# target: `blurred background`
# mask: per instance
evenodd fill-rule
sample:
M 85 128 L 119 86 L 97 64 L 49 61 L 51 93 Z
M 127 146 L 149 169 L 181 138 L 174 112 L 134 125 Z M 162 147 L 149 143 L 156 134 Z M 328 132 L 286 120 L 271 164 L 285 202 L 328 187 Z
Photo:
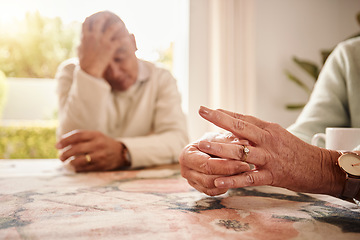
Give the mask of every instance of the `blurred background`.
M 10 1 L 0 0 L 0 158 L 57 158 L 57 153 L 54 148 L 57 117 L 56 83 L 54 78 L 58 64 L 68 58 L 75 56 L 80 34 L 81 24 L 88 15 L 103 10 L 110 10 L 119 15 L 136 38 L 138 47 L 137 57 L 162 64 L 172 72 L 178 81 L 178 85 L 183 101 L 183 108 L 188 117 L 189 132 L 192 141 L 201 136 L 204 132 L 218 130 L 200 118 L 196 112 L 200 105 L 231 110 L 256 116 L 264 120 L 276 122 L 286 128 L 294 122 L 306 102 L 327 55 L 340 42 L 359 33 L 360 29 L 358 17 L 360 10 L 360 0 L 202 0 L 126 0 L 78 1 L 14 0 Z

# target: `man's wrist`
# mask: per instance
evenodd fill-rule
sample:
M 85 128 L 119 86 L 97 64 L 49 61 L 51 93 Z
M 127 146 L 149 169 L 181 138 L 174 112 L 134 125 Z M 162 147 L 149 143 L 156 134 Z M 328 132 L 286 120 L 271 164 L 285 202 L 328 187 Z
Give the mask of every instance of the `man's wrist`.
M 93 64 L 91 65 L 84 63 L 84 60 L 81 60 L 79 57 L 79 65 L 81 69 L 81 70 L 90 75 L 96 78 L 102 78 L 105 70 L 104 68 L 99 66 L 99 64 Z
M 84 69 L 86 68 L 81 67 L 82 70 L 86 73 L 96 78 L 102 78 L 103 76 L 102 72 L 94 70 Z
M 131 166 L 131 161 L 130 154 L 127 148 L 124 144 L 120 143 L 122 144 L 121 156 L 123 165 L 121 166 L 127 167 Z

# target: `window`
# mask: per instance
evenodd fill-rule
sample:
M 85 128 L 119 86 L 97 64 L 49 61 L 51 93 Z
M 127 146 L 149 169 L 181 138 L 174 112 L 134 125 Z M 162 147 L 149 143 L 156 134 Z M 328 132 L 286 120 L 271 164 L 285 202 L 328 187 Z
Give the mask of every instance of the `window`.
M 130 32 L 134 33 L 138 46 L 137 56 L 148 61 L 160 62 L 174 74 L 178 81 L 179 90 L 185 95 L 186 71 L 183 70 L 186 65 L 186 49 L 187 45 L 185 36 L 187 25 L 187 1 L 181 0 L 122 0 L 80 1 L 66 0 L 58 1 L 36 0 L 31 1 L 21 0 L 13 0 L 2 4 L 0 11 L 0 31 L 12 32 L 17 39 L 26 39 L 23 31 L 21 37 L 16 36 L 16 31 L 22 31 L 18 26 L 29 27 L 30 23 L 21 25 L 27 21 L 26 14 L 34 14 L 41 18 L 52 19 L 59 18 L 64 26 L 72 25 L 77 36 L 75 38 L 78 42 L 81 24 L 87 16 L 102 10 L 109 10 L 119 15 L 127 26 Z M 41 99 L 36 103 L 36 97 L 32 97 L 34 103 L 21 101 L 18 92 L 22 92 L 21 87 L 31 88 L 30 80 L 23 84 L 25 80 L 13 79 L 8 86 L 8 98 L 3 112 L 2 119 L 15 119 L 19 120 L 28 119 L 32 120 L 52 118 L 56 99 L 55 94 L 46 94 L 46 98 L 53 98 L 46 103 L 52 106 L 41 106 Z M 37 71 L 32 71 L 30 76 L 23 72 L 17 74 L 9 68 L 5 69 L 5 65 L 0 63 L 0 70 L 4 71 L 8 77 L 53 78 L 59 62 L 44 60 L 47 64 L 54 63 L 50 67 L 39 66 Z M 34 84 L 33 91 L 43 91 L 50 88 L 55 89 L 55 82 L 45 81 L 33 79 Z M 11 55 L 15 55 L 0 49 L 0 56 L 8 62 Z M 71 33 L 58 30 L 55 40 L 61 38 L 66 34 Z M 40 53 L 45 54 L 43 50 L 35 49 L 32 56 L 37 57 Z M 35 67 L 36 63 L 30 58 L 31 64 L 27 68 Z M 61 50 L 50 48 L 49 52 L 61 52 Z M 31 34 L 37 31 L 28 29 L 25 33 Z M 59 61 L 66 57 L 60 55 Z M 41 96 L 41 94 L 33 93 L 34 96 Z M 44 88 L 39 87 L 43 82 Z M 75 55 L 75 48 L 71 54 Z M 50 33 L 55 36 L 55 31 Z M 31 48 L 26 45 L 25 49 Z M 187 97 L 183 96 L 185 102 Z M 47 73 L 45 69 L 50 69 Z
M 0 158 L 57 158 L 57 152 L 54 147 L 57 116 L 56 82 L 54 76 L 59 63 L 68 58 L 76 55 L 76 49 L 80 36 L 81 24 L 87 16 L 102 10 L 110 10 L 122 18 L 130 31 L 135 35 L 138 49 L 137 56 L 145 60 L 161 63 L 170 70 L 178 81 L 178 87 L 183 96 L 184 111 L 187 105 L 187 62 L 188 0 L 112 0 L 92 1 L 56 0 L 52 1 L 44 0 L 13 0 L 2 2 L 0 9 L 0 131 Z M 7 79 L 2 76 L 1 71 L 6 73 Z

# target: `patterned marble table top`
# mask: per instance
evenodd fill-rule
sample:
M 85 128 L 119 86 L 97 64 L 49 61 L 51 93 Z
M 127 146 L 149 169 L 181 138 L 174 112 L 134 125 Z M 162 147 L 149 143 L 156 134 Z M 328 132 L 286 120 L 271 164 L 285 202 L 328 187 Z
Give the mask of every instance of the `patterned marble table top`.
M 43 159 L 41 160 L 0 160 L 0 239 L 176 239 L 327 239 L 360 239 L 360 212 L 356 205 L 325 195 L 313 195 L 293 192 L 285 189 L 265 186 L 230 190 L 227 194 L 216 197 L 210 197 L 196 191 L 181 177 L 178 164 L 147 169 L 77 174 L 66 169 L 58 159 Z

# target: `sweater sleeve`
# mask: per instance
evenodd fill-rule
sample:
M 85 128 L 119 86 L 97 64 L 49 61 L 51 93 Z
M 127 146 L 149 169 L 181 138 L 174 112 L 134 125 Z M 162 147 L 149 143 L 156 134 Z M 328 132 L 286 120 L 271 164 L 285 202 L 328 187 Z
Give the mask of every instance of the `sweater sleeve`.
M 176 81 L 169 72 L 162 73 L 162 75 L 157 88 L 157 98 L 154 111 L 153 130 L 151 134 L 144 136 L 140 136 L 128 138 L 119 138 L 119 140 L 125 144 L 129 151 L 131 158 L 131 168 L 143 167 L 162 164 L 167 164 L 177 162 L 181 151 L 188 142 L 188 136 L 187 132 L 186 119 L 181 107 L 181 97 L 177 88 Z
M 75 129 L 85 129 L 98 130 L 104 132 L 104 130 L 106 119 L 104 119 L 106 115 L 104 106 L 109 100 L 111 89 L 109 84 L 102 79 L 95 78 L 81 70 L 77 64 L 73 62 L 66 62 L 60 66 L 56 75 L 56 79 L 58 83 L 57 89 L 59 108 L 59 126 L 57 130 L 57 138 L 64 134 Z
M 289 131 L 303 140 L 310 143 L 313 135 L 317 133 L 321 133 L 325 132 L 326 127 L 346 127 L 350 126 L 350 122 L 347 89 L 347 83 L 346 76 L 348 76 L 347 71 L 349 71 L 348 64 L 348 58 L 346 53 L 346 49 L 343 44 L 339 44 L 335 49 L 326 62 L 320 74 L 309 101 L 304 108 L 295 123 L 288 128 Z

